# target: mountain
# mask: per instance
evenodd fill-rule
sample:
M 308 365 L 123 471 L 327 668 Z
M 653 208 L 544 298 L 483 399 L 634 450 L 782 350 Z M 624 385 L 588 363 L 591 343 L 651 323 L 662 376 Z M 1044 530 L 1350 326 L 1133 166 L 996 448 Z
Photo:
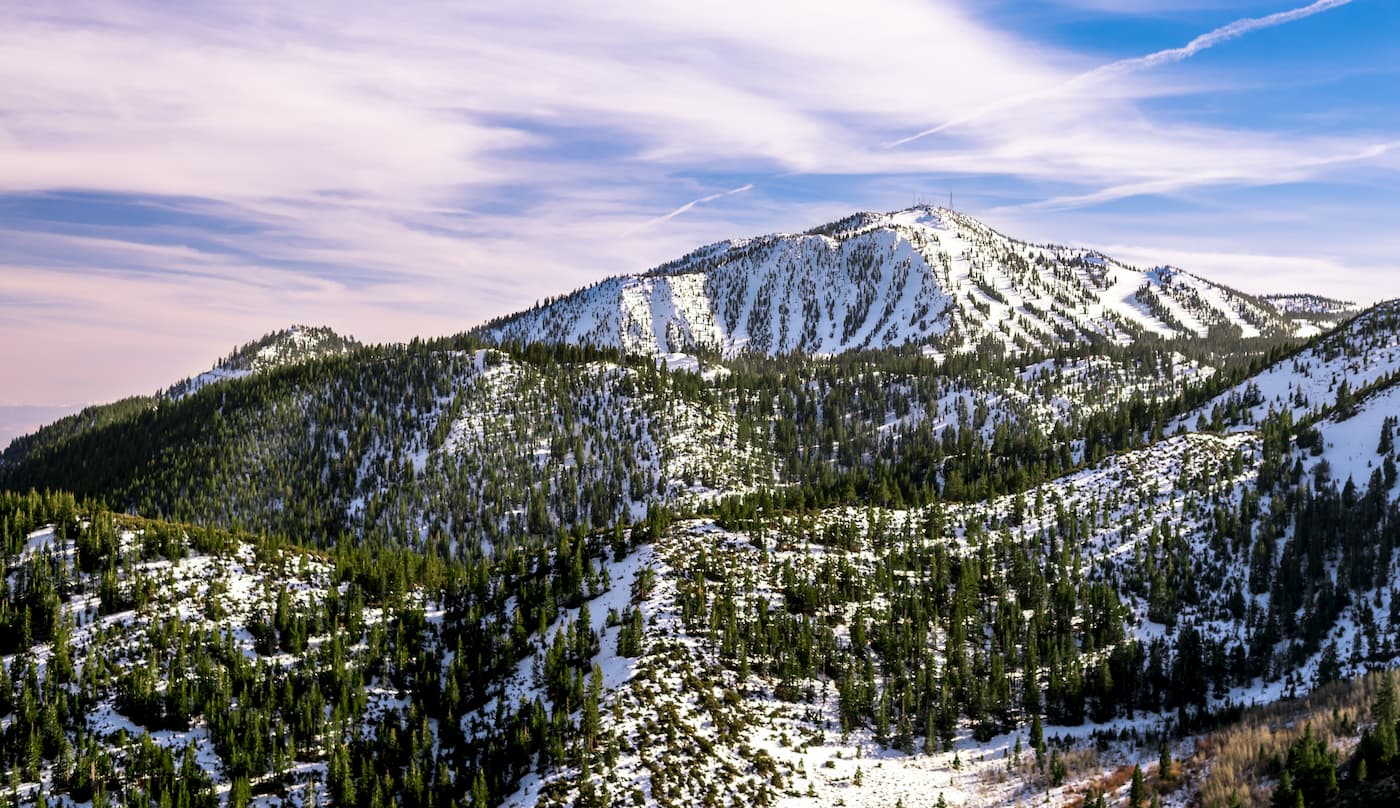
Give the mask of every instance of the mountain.
M 1263 315 L 1280 310 L 1172 269 L 1138 272 L 1090 252 L 1011 243 L 953 212 L 923 209 L 853 218 L 810 234 L 727 243 L 618 285 L 685 280 L 726 324 L 724 285 L 751 276 L 746 313 L 793 301 L 769 255 L 829 257 L 789 268 L 843 287 L 854 299 L 813 303 L 816 334 L 851 320 L 855 337 L 796 344 L 742 312 L 709 342 L 606 343 L 574 330 L 591 290 L 472 333 L 395 345 L 340 345 L 295 329 L 250 343 L 206 376 L 158 396 L 114 405 L 6 451 L 0 469 L 0 752 L 12 800 L 20 804 L 437 806 L 908 805 L 1124 804 L 1133 792 L 1166 805 L 1260 805 L 1382 793 L 1400 774 L 1393 669 L 1400 660 L 1400 450 L 1400 303 L 1379 304 L 1306 341 Z M 978 321 L 972 270 L 999 294 L 1063 296 L 1063 332 L 1040 341 Z M 887 342 L 888 329 L 946 288 L 947 331 Z M 949 249 L 951 272 L 914 284 L 916 257 Z M 558 338 L 525 343 L 525 325 L 553 313 Z M 905 250 L 908 273 L 891 285 L 884 249 Z
M 293 325 L 287 328 L 272 332 L 234 349 L 230 354 L 219 361 L 209 370 L 171 386 L 163 395 L 167 398 L 176 399 L 192 394 L 208 384 L 238 378 L 315 358 L 347 353 L 361 346 L 354 338 L 341 336 L 328 327 L 312 327 L 301 325 Z
M 1172 267 L 1138 270 L 1093 250 L 1025 243 L 1000 234 L 970 216 L 943 208 L 918 207 L 889 214 L 863 213 L 801 233 L 718 242 L 642 274 L 614 278 L 482 327 L 477 333 L 494 341 L 584 343 L 658 355 L 698 350 L 729 357 L 745 352 L 774 355 L 796 351 L 828 355 L 850 350 L 919 345 L 943 352 L 970 349 L 989 341 L 1014 352 L 1049 350 L 1068 345 L 1106 341 L 1125 344 L 1149 335 L 1165 338 L 1203 338 L 1216 328 L 1248 337 L 1292 335 L 1300 330 L 1292 315 L 1271 304 Z
M 1261 296 L 1262 299 L 1293 319 L 1298 328 L 1298 335 L 1311 336 L 1320 333 L 1362 311 L 1363 307 L 1351 302 L 1343 301 L 1312 294 L 1271 294 Z
M 974 355 L 938 360 L 902 350 L 813 358 L 747 356 L 692 372 L 668 372 L 647 358 L 572 346 L 490 347 L 466 337 L 324 357 L 212 386 L 31 457 L 19 466 L 127 510 L 175 515 L 185 523 L 130 516 L 59 493 L 0 493 L 6 608 L 0 611 L 2 758 L 23 804 L 38 804 L 38 788 L 82 802 L 119 795 L 160 804 L 401 804 L 608 805 L 620 804 L 1079 805 L 1098 794 L 1125 799 L 1134 766 L 1162 803 L 1267 799 L 1283 767 L 1309 783 L 1296 746 L 1322 739 L 1339 788 L 1357 787 L 1349 762 L 1364 759 L 1379 782 L 1393 767 L 1371 734 L 1377 679 L 1359 679 L 1400 656 L 1397 604 L 1396 388 L 1387 353 L 1400 325 L 1383 306 L 1257 370 L 1207 365 L 1156 345 L 1110 346 L 1023 364 Z M 1300 366 L 1345 361 L 1358 391 L 1250 423 L 1226 406 L 1198 432 L 1189 415 Z M 334 533 L 310 516 L 346 506 Z M 1319 686 L 1316 701 L 1288 701 Z
M 238 347 L 208 370 L 194 377 L 187 378 L 154 395 L 131 396 L 115 402 L 90 406 L 73 415 L 63 417 L 32 432 L 15 438 L 0 454 L 0 468 L 18 463 L 35 451 L 58 446 L 81 434 L 129 420 L 133 417 L 194 394 L 204 387 L 218 382 L 243 378 L 314 359 L 344 354 L 362 346 L 352 338 L 340 336 L 329 328 L 294 325 L 271 333 Z
M 1328 321 L 1336 321 L 1357 314 L 1365 308 L 1353 302 L 1339 300 L 1313 294 L 1267 294 L 1260 297 L 1282 312 L 1296 316 Z
M 856 502 L 869 493 L 883 503 L 973 497 L 1006 490 L 1142 442 L 1156 417 L 1222 390 L 1248 366 L 1217 362 L 1207 350 L 1192 358 L 1163 345 L 1113 346 L 1019 363 L 974 354 L 939 358 L 892 350 L 827 358 L 749 356 L 692 372 L 663 370 L 652 358 L 572 346 L 491 347 L 466 336 L 409 345 L 379 346 L 298 363 L 212 386 L 150 406 L 118 407 L 88 430 L 50 435 L 5 453 L 0 484 L 15 490 L 60 489 L 103 499 L 119 510 L 283 533 L 329 545 L 344 535 L 422 547 L 448 541 L 464 553 L 496 552 L 500 542 L 639 519 L 653 507 L 681 507 L 755 489 L 803 487 L 821 502 Z
M 1227 390 L 1180 419 L 1183 428 L 1209 421 L 1213 427 L 1237 430 L 1255 429 L 1271 414 L 1287 413 L 1295 423 L 1316 419 L 1320 413 L 1355 400 L 1368 391 L 1392 383 L 1400 372 L 1400 300 L 1384 302 L 1362 312 L 1340 327 L 1310 342 L 1284 360 Z

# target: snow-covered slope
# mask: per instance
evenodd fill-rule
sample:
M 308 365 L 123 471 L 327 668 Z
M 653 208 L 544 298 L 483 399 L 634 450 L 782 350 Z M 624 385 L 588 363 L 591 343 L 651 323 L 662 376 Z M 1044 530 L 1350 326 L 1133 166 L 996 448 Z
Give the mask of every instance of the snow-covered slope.
M 1271 294 L 1262 296 L 1262 299 L 1290 317 L 1297 326 L 1299 336 L 1314 336 L 1362 311 L 1363 307 L 1353 302 L 1339 300 L 1311 294 Z
M 1268 294 L 1260 297 L 1282 312 L 1300 317 L 1342 319 L 1359 313 L 1363 307 L 1351 301 L 1344 301 L 1312 294 Z
M 1400 301 L 1389 301 L 1369 309 L 1338 329 L 1217 397 L 1179 420 L 1179 427 L 1194 428 L 1203 421 L 1215 426 L 1236 429 L 1247 429 L 1263 420 L 1270 411 L 1280 413 L 1287 411 L 1298 421 L 1332 406 L 1338 401 L 1391 378 L 1400 370 Z
M 1316 448 L 1319 454 L 1311 463 L 1312 470 L 1325 461 L 1329 478 L 1343 484 L 1350 481 L 1363 492 L 1372 484 L 1378 473 L 1388 495 L 1393 487 L 1396 472 L 1394 447 L 1397 430 L 1396 418 L 1400 415 L 1400 384 L 1392 383 L 1370 395 L 1346 411 L 1335 413 L 1317 424 Z
M 1393 664 L 1400 625 L 1391 618 L 1389 583 L 1400 566 L 1392 556 L 1365 595 L 1339 610 L 1310 645 L 1274 644 L 1253 622 L 1269 612 L 1271 596 L 1250 533 L 1229 521 L 1234 513 L 1268 513 L 1270 499 L 1258 500 L 1261 442 L 1258 435 L 1181 435 L 1039 486 L 1025 498 L 1009 496 L 971 505 L 910 510 L 834 509 L 809 522 L 782 519 L 735 530 L 705 519 L 683 523 L 612 577 L 632 582 L 637 564 L 651 570 L 656 584 L 635 602 L 645 618 L 644 650 L 636 660 L 621 659 L 603 642 L 604 707 L 619 719 L 607 728 L 625 754 L 592 785 L 614 795 L 637 794 L 636 805 L 662 805 L 658 792 L 694 804 L 731 794 L 760 800 L 768 772 L 776 804 L 795 806 L 1079 805 L 1087 790 L 1140 763 L 1146 772 L 1159 755 L 1152 735 L 1166 732 L 1181 715 L 1171 702 L 1215 708 L 1268 703 L 1303 692 L 1327 677 L 1356 675 L 1377 664 Z M 1189 633 L 1203 656 L 1236 654 L 1223 681 L 1196 694 L 1166 693 L 1160 708 L 1044 721 L 1044 736 L 1073 762 L 1063 784 L 1036 765 L 1028 725 L 979 738 L 974 727 L 962 722 L 941 746 L 927 737 L 901 741 L 897 730 L 842 726 L 848 683 L 838 676 L 786 679 L 756 656 L 736 666 L 725 645 L 727 628 L 684 616 L 708 596 L 737 602 L 738 634 L 755 628 L 743 615 L 787 615 L 831 636 L 824 648 L 862 647 L 852 626 L 898 624 L 897 588 L 797 611 L 791 604 L 796 581 L 869 581 L 915 551 L 972 565 L 1028 547 L 1045 570 L 1068 567 L 1049 536 L 1072 531 L 1074 575 L 1084 572 L 1080 598 L 1092 599 L 1091 587 L 1111 587 L 1121 599 L 1124 634 L 1109 648 L 1089 651 L 1069 665 L 1075 676 L 1101 678 L 1109 658 L 1139 654 L 1152 676 L 1185 669 L 1180 643 Z M 507 806 L 549 804 L 541 795 L 577 796 L 580 772 L 563 768 L 526 780 Z M 1330 430 L 1327 458 L 1375 443 L 1371 429 Z M 896 564 L 896 577 L 914 587 L 947 585 L 928 567 Z M 1258 542 L 1288 558 L 1299 540 L 1290 525 Z M 933 616 L 925 641 L 939 649 L 939 670 L 957 666 L 943 652 L 948 641 Z M 1341 586 L 1346 564 L 1329 552 L 1324 574 Z M 1185 806 L 1193 791 L 1185 787 L 1163 802 Z M 517 684 L 511 696 L 534 698 L 531 688 Z M 946 521 L 944 531 L 928 535 L 930 520 Z M 541 661 L 527 658 L 519 670 L 539 669 Z M 682 772 L 667 763 L 680 758 L 689 762 Z
M 314 358 L 344 353 L 360 345 L 353 337 L 343 337 L 327 327 L 292 325 L 237 348 L 207 371 L 173 385 L 163 395 L 168 398 L 176 399 L 192 394 L 209 384 L 242 377 Z
M 1138 270 L 1089 249 L 1027 244 L 1004 236 L 964 213 L 923 206 L 887 214 L 862 213 L 803 233 L 720 242 L 642 274 L 617 277 L 479 328 L 490 339 L 601 345 L 642 353 L 664 354 L 698 347 L 730 356 L 744 352 L 833 354 L 847 350 L 921 344 L 944 350 L 971 350 L 989 340 L 1013 351 L 1061 346 L 1105 338 L 1124 345 L 1147 333 L 1168 337 L 1203 337 L 1220 325 L 1247 337 L 1295 333 L 1300 326 L 1272 305 L 1171 267 Z
M 1102 787 L 1121 800 L 1133 764 L 1151 775 L 1158 748 L 1148 739 L 1179 722 L 1182 710 L 1270 704 L 1301 694 L 1319 683 L 1394 665 L 1400 632 L 1393 587 L 1400 561 L 1392 552 L 1394 517 L 1379 516 L 1395 502 L 1400 399 L 1392 347 L 1400 328 L 1393 306 L 1382 306 L 1240 388 L 1354 378 L 1356 396 L 1325 400 L 1326 413 L 1298 413 L 1319 420 L 1292 442 L 1287 430 L 1178 435 L 1011 496 L 915 510 L 829 509 L 810 522 L 782 518 L 729 528 L 708 519 L 686 523 L 656 543 L 649 559 L 658 583 L 645 603 L 647 649 L 607 701 L 623 719 L 610 727 L 629 754 L 601 778 L 611 793 L 670 791 L 696 803 L 723 794 L 764 793 L 751 772 L 772 772 L 779 805 L 811 805 L 1076 805 Z M 849 683 L 838 676 L 791 679 L 755 657 L 736 667 L 726 651 L 723 621 L 684 618 L 709 596 L 737 601 L 738 635 L 754 628 L 742 616 L 797 612 L 817 635 L 830 626 L 829 649 L 860 648 L 853 626 L 898 624 L 896 589 L 794 608 L 803 582 L 868 581 L 884 574 L 921 588 L 938 577 L 911 547 L 973 563 L 1031 548 L 1041 568 L 1082 571 L 1081 598 L 1098 586 L 1110 587 L 1122 603 L 1123 636 L 1071 664 L 1072 675 L 1103 682 L 1114 658 L 1135 659 L 1147 678 L 1174 671 L 1161 707 L 1124 712 L 1093 707 L 1075 720 L 1045 720 L 1044 733 L 1073 763 L 1063 785 L 1030 760 L 1027 726 L 981 738 L 964 722 L 940 748 L 927 739 L 900 742 L 899 730 L 877 730 L 882 701 L 874 725 L 842 726 Z M 1186 805 L 1210 771 L 1210 747 L 1196 745 L 1196 757 L 1163 796 L 1163 804 Z M 565 795 L 577 794 L 578 772 L 562 770 L 526 782 L 508 805 L 534 805 L 551 784 Z M 1225 672 L 1187 694 L 1178 682 L 1206 669 Z M 664 764 L 677 756 L 696 762 L 678 775 Z M 925 640 L 941 650 L 948 639 L 933 628 Z M 1294 362 L 1321 368 L 1317 376 L 1292 371 Z M 1278 637 L 1279 614 L 1288 628 L 1294 635 Z M 936 669 L 956 667 L 944 653 Z

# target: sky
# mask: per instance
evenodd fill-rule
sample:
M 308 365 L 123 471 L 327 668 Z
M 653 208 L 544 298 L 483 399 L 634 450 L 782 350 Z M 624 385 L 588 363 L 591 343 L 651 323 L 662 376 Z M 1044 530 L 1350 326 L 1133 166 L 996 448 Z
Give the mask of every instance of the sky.
M 721 238 L 807 229 L 858 210 L 892 210 L 953 195 L 955 205 L 1012 237 L 1094 247 L 1142 267 L 1170 263 L 1253 293 L 1308 291 L 1368 303 L 1400 294 L 1400 4 L 1392 0 L 865 0 L 859 3 L 711 0 L 707 2 L 455 2 L 65 0 L 62 4 L 0 1 L 0 443 L 80 406 L 153 391 L 206 368 L 235 346 L 292 323 L 323 324 L 370 342 L 450 334 L 611 275 L 641 271 Z

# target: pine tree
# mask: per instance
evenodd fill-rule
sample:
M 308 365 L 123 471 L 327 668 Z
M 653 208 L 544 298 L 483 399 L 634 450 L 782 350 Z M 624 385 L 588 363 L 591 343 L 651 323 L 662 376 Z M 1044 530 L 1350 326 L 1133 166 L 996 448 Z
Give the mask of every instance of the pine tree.
M 1139 765 L 1135 765 L 1133 770 L 1128 799 L 1129 808 L 1145 808 L 1146 798 L 1146 787 L 1142 771 Z
M 1382 674 L 1380 684 L 1372 706 L 1372 716 L 1376 723 L 1372 732 L 1376 746 L 1376 762 L 1388 765 L 1396 756 L 1400 743 L 1397 739 L 1397 722 L 1400 718 L 1397 714 L 1396 692 L 1392 676 L 1389 672 Z

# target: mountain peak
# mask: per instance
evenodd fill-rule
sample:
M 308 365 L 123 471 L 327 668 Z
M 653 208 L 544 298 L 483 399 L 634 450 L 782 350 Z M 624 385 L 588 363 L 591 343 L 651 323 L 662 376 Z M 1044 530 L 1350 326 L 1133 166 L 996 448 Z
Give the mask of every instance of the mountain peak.
M 361 345 L 355 338 L 340 335 L 329 327 L 292 324 L 237 347 L 219 361 L 209 370 L 174 385 L 163 394 L 165 398 L 176 399 L 195 393 L 207 384 L 242 377 L 314 358 L 348 352 Z
M 1298 335 L 1303 326 L 1270 303 L 1169 266 L 1142 271 L 1092 249 L 1028 243 L 1003 235 L 967 213 L 925 203 L 887 213 L 862 212 L 795 234 L 779 234 L 717 242 L 641 274 L 615 277 L 533 309 L 486 324 L 476 333 L 501 341 L 590 344 L 655 355 L 698 350 L 730 356 L 746 352 L 773 354 L 792 352 L 827 355 L 853 350 L 919 345 L 941 353 L 988 348 L 1014 355 L 1103 340 L 1125 345 L 1144 337 L 1196 339 L 1223 327 L 1245 337 Z
M 345 351 L 360 344 L 352 337 L 342 337 L 329 327 L 294 324 L 287 327 L 267 334 L 236 349 L 215 367 L 256 371 L 291 363 L 307 358 Z

